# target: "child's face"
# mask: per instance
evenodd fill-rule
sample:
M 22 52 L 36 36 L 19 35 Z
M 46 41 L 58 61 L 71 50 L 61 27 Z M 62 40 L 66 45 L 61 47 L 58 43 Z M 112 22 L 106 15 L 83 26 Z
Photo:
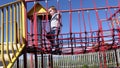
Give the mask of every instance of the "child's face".
M 48 11 L 51 16 L 55 14 L 53 13 L 56 13 L 56 11 L 51 8 L 48 10 Z

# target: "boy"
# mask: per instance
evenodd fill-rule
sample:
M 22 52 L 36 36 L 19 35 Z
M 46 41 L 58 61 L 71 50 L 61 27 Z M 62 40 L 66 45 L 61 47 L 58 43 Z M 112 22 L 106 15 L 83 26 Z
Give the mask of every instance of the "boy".
M 60 32 L 62 25 L 60 21 L 60 13 L 58 13 L 56 8 L 53 6 L 51 6 L 48 10 L 49 13 L 51 17 L 50 24 L 50 32 L 47 33 L 47 39 L 49 39 L 51 43 L 52 47 L 52 49 L 55 49 L 51 51 L 53 52 L 56 53 L 57 53 L 59 49 L 59 42 L 58 44 L 59 40 L 58 42 L 58 36 Z

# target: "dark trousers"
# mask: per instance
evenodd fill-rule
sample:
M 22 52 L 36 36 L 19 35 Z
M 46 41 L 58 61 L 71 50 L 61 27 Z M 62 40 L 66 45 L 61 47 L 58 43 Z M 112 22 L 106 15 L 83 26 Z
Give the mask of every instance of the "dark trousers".
M 59 43 L 58 36 L 60 32 L 60 29 L 54 28 L 55 29 L 51 29 L 51 31 L 47 33 L 46 38 L 47 36 L 47 38 L 50 42 L 52 46 L 52 48 L 59 48 Z

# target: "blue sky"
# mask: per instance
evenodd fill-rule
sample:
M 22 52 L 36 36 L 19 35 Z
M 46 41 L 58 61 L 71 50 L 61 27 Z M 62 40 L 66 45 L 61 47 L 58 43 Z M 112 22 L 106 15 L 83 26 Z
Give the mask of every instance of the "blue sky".
M 96 13 L 95 11 L 91 11 L 87 10 L 89 11 L 82 11 L 84 12 L 81 11 L 79 16 L 79 12 L 72 12 L 72 32 L 80 32 L 80 28 L 83 33 L 85 30 L 84 28 L 86 25 L 86 31 L 90 31 L 90 27 L 89 22 L 91 23 L 91 27 L 93 31 L 96 30 L 98 30 L 98 23 Z M 120 0 L 108 0 L 108 6 L 106 3 L 107 0 L 75 0 L 71 0 L 72 8 L 73 9 L 89 8 L 93 8 L 95 7 L 93 1 L 96 3 L 96 7 L 100 7 L 111 6 L 118 6 L 118 1 Z M 62 17 L 62 21 L 63 25 L 61 33 L 69 33 L 70 31 L 70 13 L 68 12 L 66 13 L 61 13 Z M 107 10 L 98 10 L 99 19 L 102 20 L 102 19 L 106 19 L 106 14 L 105 14 L 106 12 L 109 18 L 110 16 L 109 12 L 110 13 L 112 14 L 118 9 L 111 9 L 108 11 L 109 10 L 105 11 Z M 70 0 L 58 0 L 59 2 L 60 7 L 59 8 L 58 10 L 70 10 L 69 3 Z M 103 23 L 102 21 L 102 27 L 104 30 L 111 29 L 108 26 L 108 21 L 104 21 Z M 48 7 L 53 5 L 57 7 L 57 0 L 49 0 L 48 3 Z M 0 0 L 0 5 L 2 5 L 10 2 L 14 2 L 16 0 Z M 28 3 L 27 5 L 28 11 L 31 7 L 32 9 L 33 4 L 34 3 Z M 42 4 L 46 9 L 46 5 L 44 1 L 38 3 Z M 88 15 L 90 16 L 90 20 L 89 21 Z M 80 2 L 82 1 L 82 3 Z M 85 26 L 84 25 L 85 22 Z

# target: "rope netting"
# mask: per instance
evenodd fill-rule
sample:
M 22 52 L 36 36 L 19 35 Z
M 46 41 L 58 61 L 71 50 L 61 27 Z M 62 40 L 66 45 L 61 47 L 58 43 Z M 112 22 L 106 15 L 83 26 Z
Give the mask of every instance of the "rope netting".
M 46 36 L 47 33 L 50 29 L 50 23 L 49 25 L 50 19 L 51 17 L 49 16 L 48 11 L 49 6 L 54 5 L 60 13 L 61 17 L 61 20 L 60 20 L 63 25 L 61 31 L 57 40 L 58 41 L 59 49 L 57 50 L 60 50 L 62 54 L 76 54 L 90 52 L 102 50 L 105 50 L 117 48 L 119 47 L 120 39 L 120 31 L 119 33 L 120 27 L 120 1 L 118 0 L 103 0 L 105 1 L 97 0 L 76 0 L 79 2 L 77 2 L 73 0 L 51 0 L 49 1 L 45 0 L 45 1 L 40 2 L 45 8 L 47 12 L 46 13 L 36 13 L 35 10 L 34 10 L 34 14 L 32 20 L 31 18 L 31 22 L 30 26 L 32 27 L 28 27 L 30 35 L 27 35 L 30 37 L 28 45 L 33 45 L 43 50 L 43 52 L 47 53 L 50 52 L 51 48 L 51 45 L 50 40 L 54 41 L 57 39 L 47 39 Z M 34 5 L 34 9 L 36 8 L 38 7 Z M 49 36 L 53 36 L 52 34 Z M 53 44 L 53 46 L 55 45 L 57 44 Z M 39 15 L 40 14 L 40 16 L 36 16 Z M 54 36 L 56 36 L 55 34 Z

